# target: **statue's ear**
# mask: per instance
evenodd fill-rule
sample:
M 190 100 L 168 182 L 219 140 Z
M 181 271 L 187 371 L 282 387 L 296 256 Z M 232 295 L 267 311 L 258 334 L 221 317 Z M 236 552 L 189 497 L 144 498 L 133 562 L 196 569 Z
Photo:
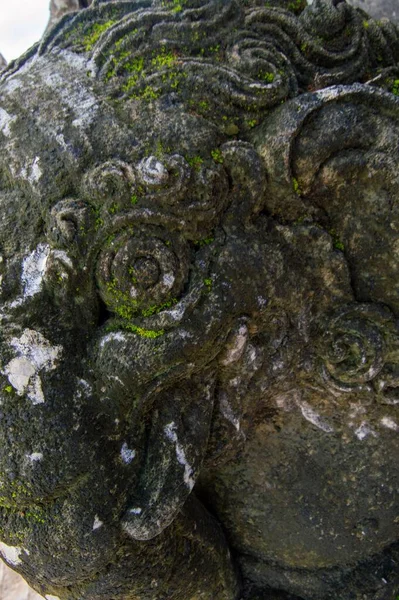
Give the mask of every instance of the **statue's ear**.
M 179 382 L 174 386 L 161 393 L 151 414 L 151 421 L 147 438 L 145 457 L 137 489 L 131 495 L 130 507 L 125 513 L 122 524 L 125 531 L 135 540 L 148 540 L 158 535 L 171 523 L 191 492 L 201 467 L 207 448 L 213 405 L 213 380 L 207 373 L 201 377 L 193 377 L 188 381 Z
M 330 233 L 334 249 L 342 252 L 350 267 L 352 284 L 358 300 L 369 302 L 385 302 L 394 312 L 399 311 L 399 262 L 392 257 L 397 256 L 397 240 L 399 225 L 399 100 L 395 95 L 367 85 L 354 84 L 350 86 L 336 86 L 310 94 L 303 94 L 273 112 L 254 134 L 254 144 L 262 157 L 268 174 L 268 191 L 266 195 L 266 210 L 287 222 L 300 223 L 304 220 L 318 224 Z

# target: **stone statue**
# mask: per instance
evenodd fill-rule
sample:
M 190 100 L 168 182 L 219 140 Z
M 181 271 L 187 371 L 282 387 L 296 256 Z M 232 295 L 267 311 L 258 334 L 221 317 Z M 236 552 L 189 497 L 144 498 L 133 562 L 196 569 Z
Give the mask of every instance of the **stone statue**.
M 6 68 L 0 79 L 1 268 L 0 549 L 5 560 L 48 600 L 253 600 L 271 598 L 393 600 L 399 592 L 398 446 L 399 360 L 399 205 L 399 30 L 393 23 L 373 21 L 340 0 L 316 0 L 310 7 L 295 1 L 284 9 L 279 2 L 214 0 L 94 1 L 88 9 L 67 15 L 32 50 Z

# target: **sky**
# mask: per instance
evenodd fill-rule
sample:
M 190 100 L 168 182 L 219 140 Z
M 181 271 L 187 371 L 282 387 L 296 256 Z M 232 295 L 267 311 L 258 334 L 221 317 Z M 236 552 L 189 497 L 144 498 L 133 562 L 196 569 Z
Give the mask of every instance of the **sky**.
M 41 38 L 46 26 L 49 16 L 49 0 L 0 0 L 0 52 L 7 61 L 16 58 Z

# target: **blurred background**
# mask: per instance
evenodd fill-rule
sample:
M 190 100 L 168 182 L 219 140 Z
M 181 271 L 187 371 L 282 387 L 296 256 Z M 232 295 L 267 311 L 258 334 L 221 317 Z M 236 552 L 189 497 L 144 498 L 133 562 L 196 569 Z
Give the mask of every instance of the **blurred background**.
M 19 56 L 42 37 L 43 32 L 65 14 L 71 11 L 87 8 L 93 0 L 51 0 L 49 7 L 49 0 L 15 0 L 11 2 L 3 0 L 0 10 L 0 51 L 4 58 L 4 63 L 0 54 L 0 70 L 2 65 Z M 43 598 L 30 589 L 21 577 L 9 569 L 0 559 L 0 600 L 43 600 Z M 399 0 L 347 0 L 351 4 L 366 11 L 375 18 L 387 17 L 399 23 Z M 319 0 L 308 0 L 309 4 Z

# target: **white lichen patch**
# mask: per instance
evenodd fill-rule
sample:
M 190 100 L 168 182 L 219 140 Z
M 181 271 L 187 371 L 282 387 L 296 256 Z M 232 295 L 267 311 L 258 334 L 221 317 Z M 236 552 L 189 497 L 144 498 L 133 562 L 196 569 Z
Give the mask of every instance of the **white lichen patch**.
M 25 455 L 27 456 L 25 457 L 32 463 L 34 463 L 42 460 L 43 458 L 43 454 L 39 452 L 34 452 L 30 454 Z
M 81 399 L 83 395 L 90 395 L 92 391 L 92 387 L 86 380 L 79 378 L 77 380 L 77 385 L 75 393 L 75 398 L 77 399 Z
M 33 184 L 38 183 L 42 175 L 42 172 L 40 166 L 40 159 L 39 157 L 35 157 L 31 166 L 30 174 L 28 175 L 28 179 L 31 184 Z
M 123 387 L 126 387 L 124 383 L 121 379 L 121 378 L 116 375 L 107 375 L 108 379 L 115 381 L 120 385 Z
M 155 156 L 151 156 L 144 159 L 139 163 L 138 168 L 140 175 L 141 180 L 148 186 L 157 186 L 164 185 L 168 181 L 169 177 L 169 173 L 167 169 L 162 162 L 158 160 Z
M 94 531 L 102 527 L 103 526 L 103 522 L 99 519 L 98 515 L 95 515 L 94 521 L 92 529 Z
M 19 565 L 22 562 L 20 558 L 22 551 L 21 547 L 17 547 L 9 546 L 2 542 L 0 542 L 0 552 L 2 556 L 8 564 L 15 566 Z
M 48 244 L 40 243 L 34 251 L 23 260 L 22 267 L 21 281 L 23 286 L 23 293 L 24 297 L 31 297 L 40 292 L 46 270 L 47 261 L 50 253 L 50 247 Z
M 11 137 L 11 124 L 16 121 L 17 117 L 9 114 L 2 108 L 0 108 L 0 130 L 3 134 L 3 135 L 7 137 Z
M 304 418 L 311 423 L 321 430 L 327 433 L 330 433 L 334 431 L 333 427 L 327 423 L 325 419 L 324 419 L 305 401 L 297 401 L 299 407 Z
M 165 426 L 164 431 L 166 436 L 168 440 L 175 444 L 176 453 L 176 457 L 178 461 L 184 468 L 184 482 L 191 491 L 195 485 L 194 473 L 193 469 L 187 461 L 184 449 L 179 442 L 177 436 L 176 431 L 177 427 L 173 421 Z
M 247 326 L 244 324 L 239 327 L 238 331 L 233 334 L 230 339 L 225 353 L 224 357 L 221 362 L 222 365 L 226 366 L 238 361 L 241 357 L 244 351 L 248 338 L 249 333 Z
M 140 515 L 142 512 L 142 508 L 138 507 L 134 507 L 136 508 L 129 509 L 129 511 L 128 512 L 135 515 Z
M 59 250 L 52 250 L 51 255 L 52 258 L 66 266 L 72 270 L 73 268 L 73 263 L 71 259 L 65 251 Z
M 258 296 L 257 300 L 259 307 L 263 308 L 264 307 L 267 305 L 268 301 L 267 299 L 261 296 Z
M 118 332 L 110 332 L 105 336 L 101 339 L 100 346 L 102 348 L 107 344 L 111 342 L 116 341 L 125 342 L 126 338 L 122 333 Z
M 129 464 L 132 462 L 136 455 L 136 451 L 133 449 L 129 449 L 127 444 L 128 443 L 124 442 L 121 449 L 120 454 L 122 460 L 125 464 Z
M 163 286 L 164 284 L 167 288 L 171 288 L 173 286 L 175 279 L 175 277 L 173 273 L 171 272 L 164 274 L 162 280 Z
M 385 427 L 394 431 L 399 431 L 399 425 L 390 417 L 386 416 L 381 419 L 381 425 Z
M 370 427 L 366 421 L 362 421 L 361 425 L 353 431 L 358 439 L 361 440 L 365 439 L 366 437 L 370 435 L 374 437 L 378 437 L 375 431 Z
M 27 387 L 29 383 L 32 376 L 35 375 L 35 369 L 31 362 L 25 357 L 21 357 L 12 359 L 8 364 L 6 368 L 5 373 L 8 377 L 9 381 L 14 388 L 18 393 L 22 395 Z
M 50 371 L 54 369 L 57 361 L 62 351 L 62 346 L 52 346 L 47 339 L 38 332 L 29 329 L 25 329 L 21 337 L 11 339 L 10 344 L 16 352 L 17 356 L 10 361 L 4 369 L 3 374 L 7 376 L 10 383 L 20 396 L 26 393 L 33 404 L 39 404 L 44 402 L 44 396 L 39 372 L 44 371 Z
M 66 73 L 62 77 L 60 73 L 55 73 L 53 67 L 44 61 L 40 72 L 43 86 L 51 89 L 55 97 L 59 96 L 60 106 L 67 106 L 70 110 L 73 118 L 72 125 L 81 130 L 86 130 L 93 122 L 98 112 L 99 107 L 97 99 L 87 85 L 79 85 L 78 76 L 79 71 L 87 80 L 87 62 L 77 55 L 66 50 L 62 50 L 59 54 L 59 58 L 63 61 L 64 67 L 61 65 L 60 69 Z M 68 78 L 67 70 L 72 74 Z M 41 62 L 39 58 L 36 62 Z
M 240 430 L 240 420 L 234 413 L 228 401 L 227 394 L 223 392 L 220 395 L 220 410 L 224 418 L 232 424 L 239 433 Z

